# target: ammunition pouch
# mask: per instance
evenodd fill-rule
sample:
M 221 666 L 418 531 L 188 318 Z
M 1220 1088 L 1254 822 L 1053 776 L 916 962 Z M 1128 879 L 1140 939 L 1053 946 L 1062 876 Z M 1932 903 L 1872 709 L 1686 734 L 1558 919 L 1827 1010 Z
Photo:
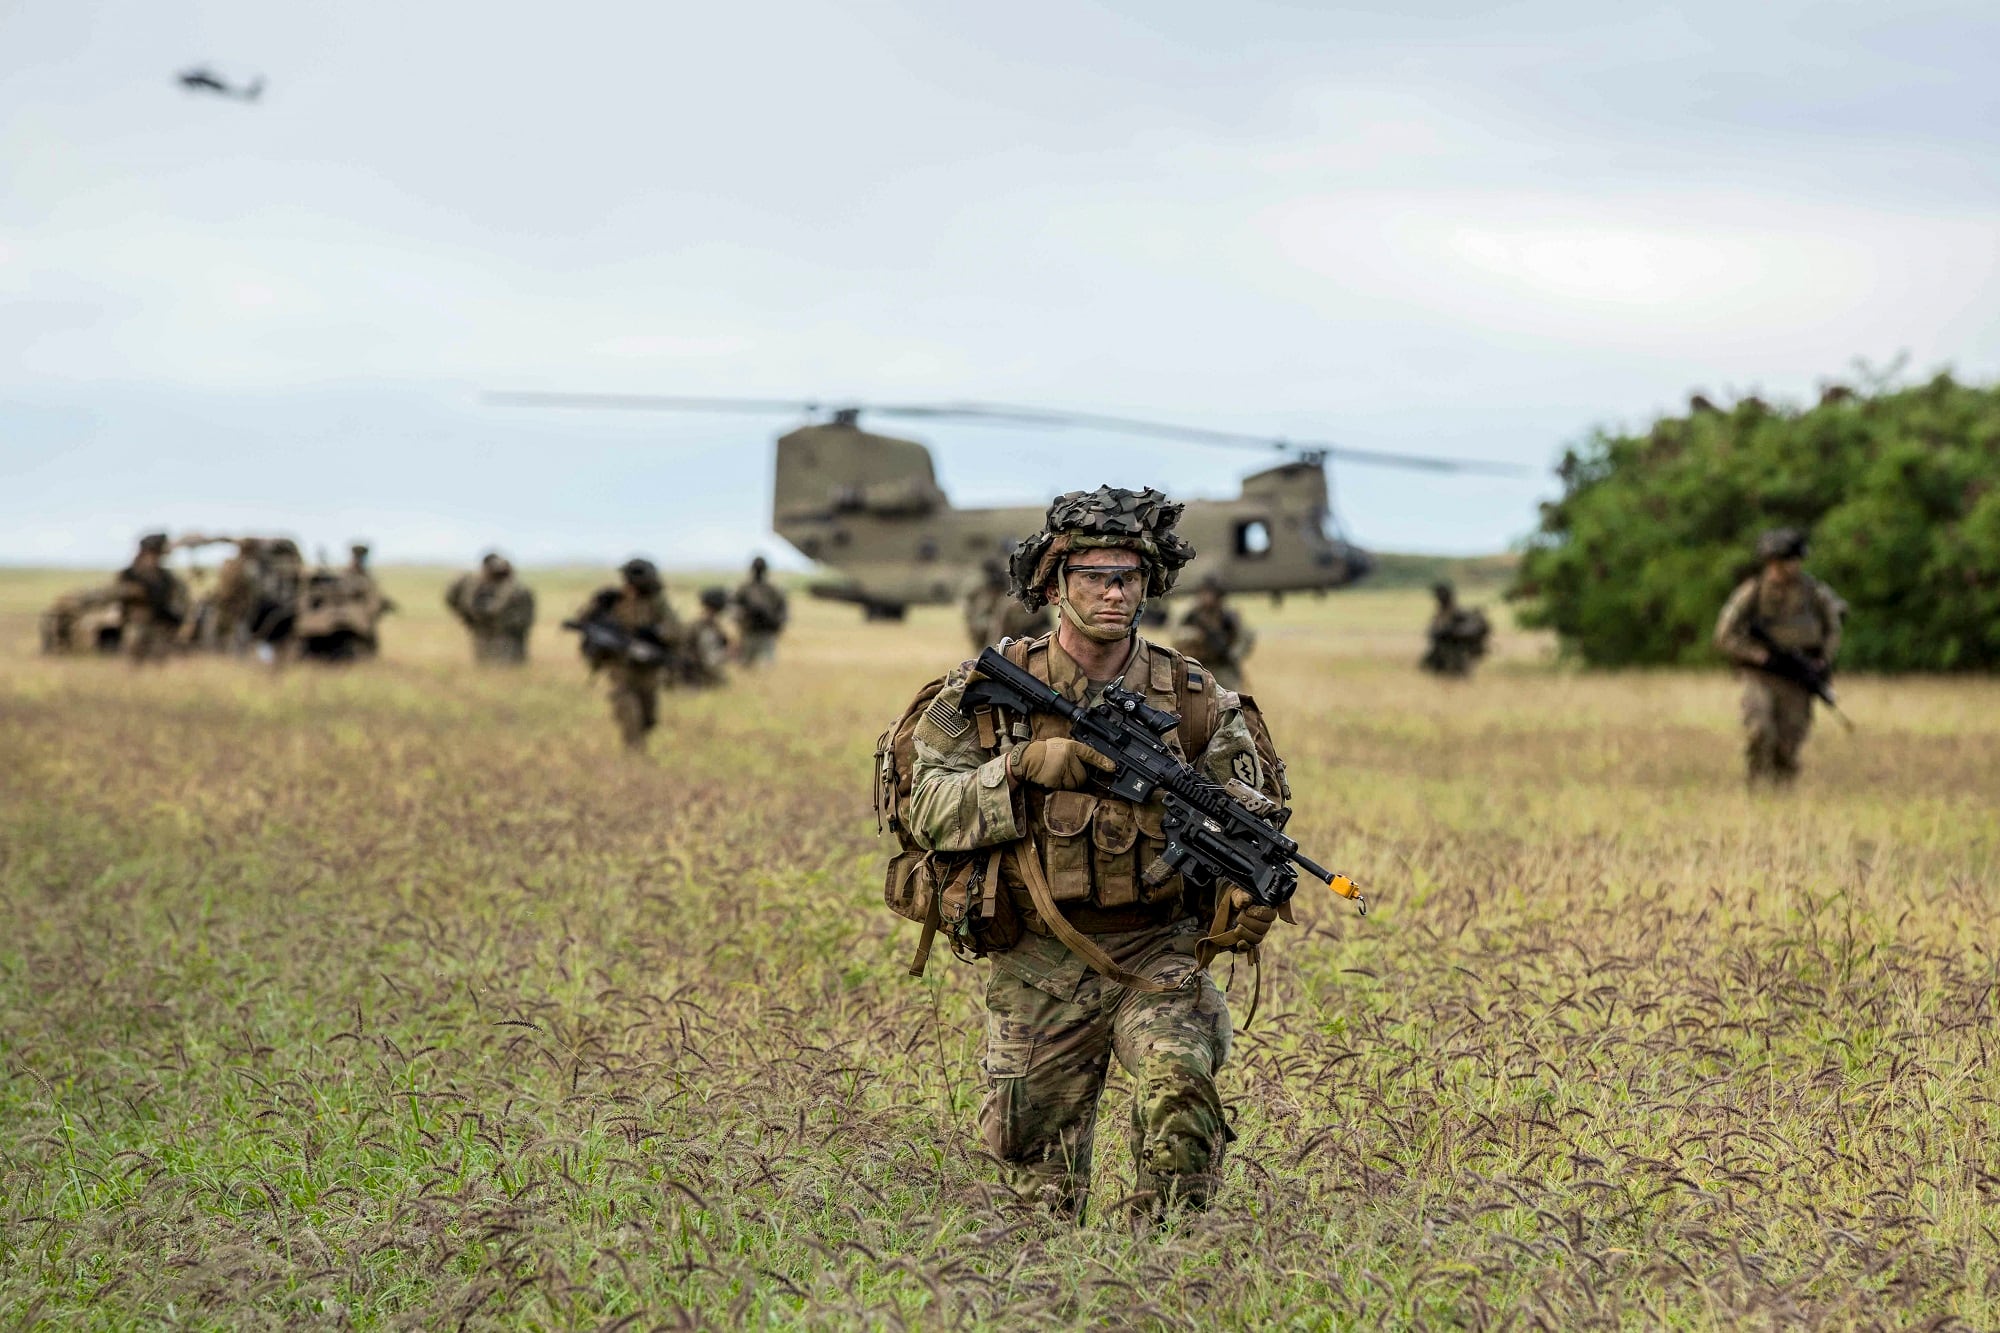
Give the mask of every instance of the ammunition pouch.
M 923 976 L 935 935 L 942 930 L 957 956 L 970 960 L 1013 948 L 1021 938 L 1022 924 L 1010 895 L 1001 883 L 999 848 L 981 852 L 949 854 L 909 850 L 891 859 L 885 878 L 885 904 L 898 915 L 925 926 L 910 972 L 911 976 Z

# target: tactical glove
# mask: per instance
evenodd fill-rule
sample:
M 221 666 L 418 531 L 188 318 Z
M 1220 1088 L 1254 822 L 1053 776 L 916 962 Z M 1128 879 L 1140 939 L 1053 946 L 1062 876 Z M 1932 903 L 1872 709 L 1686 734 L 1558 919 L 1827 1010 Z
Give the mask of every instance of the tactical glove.
M 1047 738 L 1030 742 L 1014 751 L 1009 770 L 1017 779 L 1050 789 L 1073 790 L 1084 786 L 1093 771 L 1116 772 L 1115 762 L 1083 743 L 1069 738 Z
M 1257 948 L 1268 934 L 1277 919 L 1277 912 L 1275 908 L 1253 904 L 1245 891 L 1236 888 L 1231 896 L 1240 908 L 1235 918 L 1233 932 L 1238 936 L 1237 951 L 1246 953 Z

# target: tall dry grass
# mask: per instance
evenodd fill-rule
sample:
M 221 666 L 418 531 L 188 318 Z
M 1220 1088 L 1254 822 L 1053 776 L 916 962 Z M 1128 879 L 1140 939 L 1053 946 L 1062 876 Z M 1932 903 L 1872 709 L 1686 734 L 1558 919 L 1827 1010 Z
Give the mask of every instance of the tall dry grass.
M 0 1320 L 11 1326 L 1031 1326 L 1994 1326 L 2000 1323 L 2000 1147 L 1994 1021 L 2000 693 L 1989 681 L 1847 681 L 1858 735 L 1821 729 L 1797 793 L 1752 800 L 1739 787 L 1731 685 L 1719 675 L 1577 677 L 1519 637 L 1470 685 L 1440 685 L 1413 672 L 1424 596 L 1362 593 L 1246 609 L 1263 631 L 1252 682 L 1292 763 L 1302 843 L 1367 884 L 1371 916 L 1318 896 L 1270 953 L 1263 1010 L 1223 1080 L 1239 1136 L 1220 1207 L 1140 1239 L 1110 1220 L 1052 1230 L 1014 1200 L 976 1150 L 978 970 L 941 959 L 923 984 L 902 975 L 914 932 L 884 914 L 865 769 L 873 738 L 915 684 L 961 651 L 948 613 L 865 630 L 835 608 L 806 604 L 778 667 L 723 694 L 672 697 L 649 761 L 627 762 L 562 638 L 545 631 L 525 673 L 478 674 L 437 606 L 439 574 L 395 570 L 386 660 L 336 673 L 189 660 L 154 672 L 32 655 L 32 609 L 62 579 L 0 576 Z M 1118 1147 L 1101 1154 L 1100 1199 L 1118 1198 L 1130 1166 Z M 544 581 L 545 625 L 584 588 L 575 577 Z

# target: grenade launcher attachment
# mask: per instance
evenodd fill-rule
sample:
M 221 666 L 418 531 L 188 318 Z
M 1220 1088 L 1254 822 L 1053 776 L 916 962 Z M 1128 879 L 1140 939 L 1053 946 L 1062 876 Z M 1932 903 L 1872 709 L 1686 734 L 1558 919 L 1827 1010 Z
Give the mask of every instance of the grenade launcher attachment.
M 1167 841 L 1158 866 L 1146 869 L 1146 879 L 1157 884 L 1176 871 L 1203 889 L 1222 881 L 1245 889 L 1259 906 L 1278 907 L 1293 897 L 1297 886 L 1296 864 L 1341 896 L 1354 899 L 1365 916 L 1366 901 L 1347 876 L 1334 874 L 1300 853 L 1297 843 L 1231 797 L 1223 788 L 1176 757 L 1163 740 L 1180 719 L 1147 703 L 1143 695 L 1112 685 L 1096 705 L 1079 706 L 989 646 L 981 655 L 961 706 L 969 717 L 978 707 L 996 707 L 1023 716 L 1051 712 L 1069 721 L 1072 736 L 1117 763 L 1117 771 L 1103 778 L 1114 795 L 1141 805 L 1158 793 L 1164 804 L 1163 830 Z

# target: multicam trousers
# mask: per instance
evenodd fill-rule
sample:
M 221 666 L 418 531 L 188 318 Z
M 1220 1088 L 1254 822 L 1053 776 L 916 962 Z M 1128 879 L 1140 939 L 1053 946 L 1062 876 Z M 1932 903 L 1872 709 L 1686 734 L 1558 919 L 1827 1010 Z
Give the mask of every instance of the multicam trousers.
M 1800 685 L 1759 672 L 1746 670 L 1741 714 L 1747 732 L 1746 759 L 1748 781 L 1784 784 L 1796 779 L 1799 771 L 1799 753 L 1809 733 L 1812 719 L 1813 696 Z
M 638 666 L 622 662 L 614 662 L 608 666 L 612 712 L 625 746 L 634 751 L 643 750 L 648 733 L 657 725 L 659 697 L 663 672 L 656 666 Z
M 1204 1207 L 1215 1188 L 1230 1135 L 1214 1079 L 1230 1052 L 1231 1021 L 1223 994 L 1205 971 L 1187 989 L 1164 995 L 1138 994 L 1081 971 L 1080 964 L 1070 973 L 1052 967 L 1037 986 L 1007 966 L 995 965 L 987 990 L 988 1017 L 983 1068 L 988 1088 L 980 1119 L 983 1144 L 1053 1211 L 1082 1220 L 1088 1197 L 1098 1105 L 1113 1055 L 1138 1083 L 1128 1128 L 1140 1193 L 1154 1209 L 1176 1200 L 1189 1207 Z M 1151 979 L 1176 983 L 1195 971 L 1194 959 L 1174 947 L 1193 938 L 1155 930 L 1145 933 L 1157 947 L 1132 952 L 1113 945 L 1122 937 L 1099 937 L 1122 965 Z M 1029 935 L 1018 948 L 1068 960 L 1074 957 L 1053 940 Z

